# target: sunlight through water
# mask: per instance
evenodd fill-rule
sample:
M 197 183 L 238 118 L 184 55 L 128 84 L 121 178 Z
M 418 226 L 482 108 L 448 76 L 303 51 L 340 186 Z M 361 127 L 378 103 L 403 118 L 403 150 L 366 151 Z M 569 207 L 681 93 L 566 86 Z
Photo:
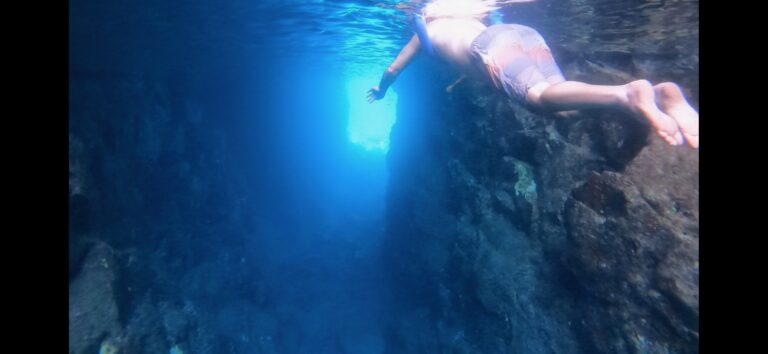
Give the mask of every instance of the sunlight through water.
M 369 151 L 385 153 L 388 151 L 390 130 L 396 119 L 397 94 L 391 87 L 383 99 L 370 104 L 366 98 L 366 92 L 374 85 L 378 84 L 381 74 L 381 67 L 386 67 L 386 65 L 378 67 L 374 66 L 365 71 L 357 70 L 350 70 L 347 79 L 347 95 L 349 103 L 349 114 L 347 128 L 349 141 L 364 148 Z

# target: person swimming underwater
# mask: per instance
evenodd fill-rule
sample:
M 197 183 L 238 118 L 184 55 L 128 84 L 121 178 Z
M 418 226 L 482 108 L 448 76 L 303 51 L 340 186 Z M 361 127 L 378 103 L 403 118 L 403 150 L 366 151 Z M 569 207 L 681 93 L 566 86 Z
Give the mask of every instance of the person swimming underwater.
M 502 24 L 487 26 L 481 21 L 499 4 L 491 0 L 434 0 L 426 5 L 421 12 L 426 24 L 426 33 L 422 33 L 428 40 L 428 46 L 435 56 L 451 64 L 461 72 L 462 76 L 446 89 L 449 91 L 466 77 L 487 81 L 497 89 L 503 90 L 508 97 L 531 108 L 564 116 L 576 110 L 592 108 L 616 108 L 621 109 L 649 122 L 661 138 L 671 145 L 680 145 L 684 142 L 695 149 L 699 147 L 699 114 L 687 101 L 678 85 L 669 81 L 653 85 L 647 80 L 636 80 L 623 85 L 594 85 L 582 82 L 566 80 L 543 37 L 533 28 L 516 24 Z M 418 34 L 414 34 L 382 76 L 379 85 L 372 88 L 367 92 L 369 103 L 384 97 L 388 88 L 407 65 L 423 47 Z M 534 0 L 508 0 L 503 3 L 528 2 Z

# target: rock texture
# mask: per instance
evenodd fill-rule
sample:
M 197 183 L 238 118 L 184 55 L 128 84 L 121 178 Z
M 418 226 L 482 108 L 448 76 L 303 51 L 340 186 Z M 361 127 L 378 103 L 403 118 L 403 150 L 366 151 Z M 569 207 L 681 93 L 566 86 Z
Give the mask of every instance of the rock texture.
M 567 120 L 531 112 L 478 84 L 458 87 L 451 96 L 435 89 L 425 94 L 435 101 L 421 111 L 401 109 L 391 137 L 387 253 L 395 285 L 410 289 L 408 296 L 423 298 L 427 316 L 439 324 L 433 329 L 438 348 L 465 353 L 698 353 L 698 193 L 698 151 L 685 147 L 669 147 L 653 134 L 646 123 L 613 111 L 586 111 Z M 572 57 L 563 64 L 567 76 L 583 80 L 621 83 L 629 76 L 619 68 L 598 71 Z M 404 84 L 398 88 L 401 107 L 419 106 L 425 88 Z M 418 339 L 395 331 L 393 335 L 403 348 L 418 348 Z M 689 77 L 679 82 L 688 92 L 697 90 L 696 71 L 687 71 Z M 625 55 L 619 52 L 600 53 L 602 63 L 621 63 Z M 655 76 L 676 76 L 671 70 L 659 69 Z M 452 76 L 439 72 L 447 86 Z M 629 62 L 640 60 L 640 55 L 628 55 Z
M 122 327 L 120 323 L 116 289 L 118 285 L 117 264 L 114 252 L 110 247 L 102 242 L 98 242 L 92 246 L 85 257 L 79 275 L 70 283 L 69 294 L 69 332 L 70 354 L 97 353 L 102 342 L 106 340 L 114 340 L 120 337 L 122 333 Z
M 598 319 L 588 315 L 589 322 L 599 326 L 603 323 L 621 324 L 608 331 L 592 331 L 592 339 L 605 352 L 629 351 L 650 352 L 689 352 L 698 346 L 698 189 L 697 159 L 674 151 L 669 151 L 659 142 L 655 142 L 632 161 L 623 174 L 608 171 L 592 174 L 583 185 L 574 190 L 566 203 L 564 214 L 568 238 L 569 252 L 565 253 L 566 263 L 587 290 L 590 297 L 587 303 L 602 310 Z
M 212 353 L 221 351 L 210 318 L 203 319 L 193 304 L 183 302 L 181 274 L 191 269 L 209 249 L 209 235 L 242 234 L 243 195 L 234 195 L 232 182 L 220 187 L 223 176 L 236 175 L 223 166 L 243 165 L 230 162 L 227 144 L 233 134 L 220 125 L 210 126 L 204 122 L 200 99 L 193 99 L 186 84 L 163 78 L 146 78 L 130 75 L 77 72 L 70 79 L 69 191 L 70 221 L 69 239 L 70 319 L 70 353 L 96 353 L 104 339 L 123 353 L 167 352 L 174 345 L 188 352 Z M 231 243 L 232 237 L 216 240 L 224 248 Z M 200 177 L 199 170 L 212 171 Z M 222 217 L 222 210 L 231 211 Z

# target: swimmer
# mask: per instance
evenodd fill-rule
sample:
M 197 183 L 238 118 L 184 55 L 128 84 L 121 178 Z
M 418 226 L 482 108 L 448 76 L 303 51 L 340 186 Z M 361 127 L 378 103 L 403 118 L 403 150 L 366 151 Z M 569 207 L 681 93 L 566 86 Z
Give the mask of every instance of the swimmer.
M 426 33 L 421 33 L 422 41 L 429 41 L 428 46 L 435 56 L 453 65 L 462 73 L 462 77 L 447 88 L 449 92 L 465 77 L 486 81 L 495 88 L 504 92 L 509 98 L 533 109 L 552 113 L 565 117 L 578 110 L 593 108 L 614 108 L 622 110 L 648 122 L 662 139 L 671 145 L 680 145 L 685 143 L 694 148 L 699 148 L 699 114 L 687 101 L 680 87 L 676 83 L 665 82 L 654 85 L 647 80 L 636 80 L 623 85 L 595 85 L 565 79 L 546 42 L 535 29 L 518 24 L 502 24 L 487 26 L 482 22 L 499 3 L 528 2 L 533 0 L 510 0 L 497 3 L 491 0 L 436 0 L 426 4 L 421 13 L 426 26 Z M 388 88 L 423 46 L 417 33 L 410 40 L 383 74 L 379 84 L 368 91 L 368 101 L 372 102 L 383 98 Z

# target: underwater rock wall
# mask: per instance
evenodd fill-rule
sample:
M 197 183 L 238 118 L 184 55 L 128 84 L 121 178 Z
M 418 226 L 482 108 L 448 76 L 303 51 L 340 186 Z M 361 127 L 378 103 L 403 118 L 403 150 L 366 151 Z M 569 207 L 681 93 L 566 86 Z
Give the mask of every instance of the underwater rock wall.
M 118 306 L 116 300 L 116 288 L 117 284 L 116 263 L 114 252 L 106 243 L 98 242 L 91 248 L 84 260 L 82 270 L 76 278 L 70 283 L 69 294 L 69 337 L 70 353 L 94 353 L 98 351 L 103 339 L 117 336 L 121 334 L 121 329 Z
M 101 349 L 118 350 L 122 353 L 168 352 L 173 346 L 192 352 L 207 353 L 222 352 L 221 342 L 217 340 L 210 316 L 179 294 L 195 286 L 183 282 L 185 272 L 200 264 L 207 265 L 211 258 L 210 243 L 213 238 L 223 248 L 236 248 L 238 240 L 231 235 L 241 235 L 248 226 L 241 218 L 248 210 L 243 201 L 250 196 L 242 186 L 248 172 L 237 168 L 238 155 L 232 152 L 231 143 L 238 136 L 229 131 L 230 127 L 207 117 L 200 100 L 187 84 L 166 78 L 116 73 L 79 72 L 70 76 L 69 193 L 70 216 L 69 237 L 70 353 L 94 353 Z M 207 286 L 219 291 L 225 286 L 248 291 L 237 284 L 207 282 Z M 229 263 L 240 264 L 239 256 Z
M 646 124 L 617 112 L 589 111 L 567 119 L 534 114 L 478 84 L 459 86 L 452 94 L 436 93 L 435 111 L 424 115 L 400 113 L 392 133 L 389 160 L 388 230 L 385 249 L 394 287 L 411 290 L 406 296 L 424 299 L 421 310 L 435 323 L 433 342 L 444 352 L 483 353 L 698 353 L 698 152 L 686 147 L 670 147 L 654 135 Z M 593 71 L 584 61 L 574 59 L 561 62 L 567 77 L 589 81 L 620 82 L 624 79 L 605 70 Z M 423 339 L 397 331 L 392 342 L 408 351 L 417 351 Z M 681 82 L 682 87 L 697 87 L 697 73 L 688 71 L 690 78 Z M 407 86 L 399 91 L 400 105 L 409 106 Z M 661 68 L 670 63 L 659 60 L 654 64 Z M 663 70 L 656 75 L 676 76 Z

